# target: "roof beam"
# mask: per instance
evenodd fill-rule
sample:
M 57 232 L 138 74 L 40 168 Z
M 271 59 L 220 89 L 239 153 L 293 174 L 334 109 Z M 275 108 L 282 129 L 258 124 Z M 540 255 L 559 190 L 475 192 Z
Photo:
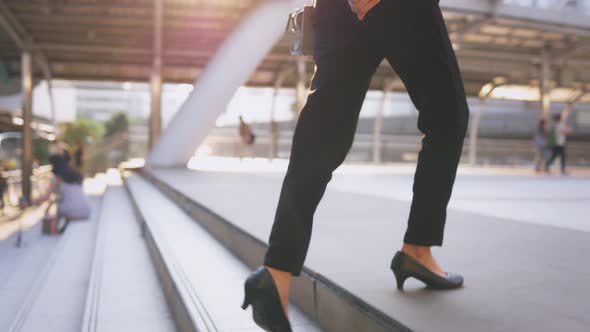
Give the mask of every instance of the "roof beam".
M 583 54 L 585 52 L 590 52 L 590 40 L 580 43 L 571 46 L 571 48 L 564 52 L 557 54 L 555 54 L 551 57 L 553 57 L 554 61 L 562 64 L 577 55 Z
M 538 28 L 544 31 L 566 32 L 572 34 L 590 36 L 590 21 L 585 14 L 573 11 L 562 11 L 557 16 L 554 9 L 548 9 L 514 5 L 510 4 L 498 3 L 496 7 L 491 6 L 489 0 L 444 0 L 440 5 L 443 11 L 489 17 L 495 12 L 498 20 L 506 20 L 519 25 Z
M 4 2 L 0 2 L 0 24 L 13 40 L 21 50 L 30 49 L 36 49 L 33 37 L 28 33 L 24 27 L 14 15 Z M 35 55 L 35 59 L 42 71 L 47 81 L 51 81 L 52 77 L 48 60 L 43 51 L 38 50 Z
M 4 2 L 0 2 L 0 23 L 21 50 L 34 50 L 35 48 L 33 37 L 30 35 L 24 27 L 14 15 L 10 9 Z M 44 75 L 48 85 L 48 93 L 50 101 L 49 106 L 53 122 L 55 125 L 56 115 L 53 101 L 52 82 L 52 74 L 47 56 L 42 51 L 34 52 L 33 58 L 40 68 Z
M 10 37 L 17 45 L 20 49 L 24 49 L 27 47 L 27 43 L 26 36 L 23 36 L 23 28 L 19 23 L 14 21 L 15 19 L 6 5 L 2 2 L 0 2 L 0 24 L 8 34 Z
M 152 6 L 150 1 L 141 2 L 135 1 L 69 1 L 60 3 L 57 1 L 44 1 L 45 3 L 17 0 L 10 1 L 12 6 L 20 11 L 39 12 L 40 10 L 54 12 L 52 11 L 84 12 L 100 10 L 109 12 L 122 10 L 132 12 L 140 11 L 146 13 L 151 14 L 152 10 Z M 185 11 L 189 10 L 214 11 L 222 11 L 230 9 L 241 10 L 249 10 L 256 1 L 250 0 L 232 1 L 229 5 L 219 1 L 183 1 L 178 1 L 167 6 L 166 11 Z
M 461 43 L 466 35 L 479 31 L 483 26 L 496 20 L 498 6 L 501 0 L 490 0 L 490 11 L 488 15 L 487 13 L 483 19 L 476 20 L 468 23 L 456 32 L 456 43 Z

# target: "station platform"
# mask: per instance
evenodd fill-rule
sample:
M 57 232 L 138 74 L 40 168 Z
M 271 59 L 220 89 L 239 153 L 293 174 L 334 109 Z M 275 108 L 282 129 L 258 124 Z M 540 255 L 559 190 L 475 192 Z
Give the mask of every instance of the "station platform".
M 590 227 L 584 211 L 590 199 L 590 178 L 579 172 L 571 177 L 538 177 L 519 169 L 461 169 L 448 219 L 445 247 L 434 251 L 443 266 L 465 275 L 465 288 L 446 292 L 429 290 L 417 281 L 409 279 L 403 292 L 397 291 L 389 263 L 402 240 L 411 197 L 412 167 L 403 164 L 384 167 L 347 165 L 338 170 L 318 210 L 309 256 L 302 276 L 293 280 L 290 316 L 294 332 L 479 331 L 586 331 L 590 323 L 590 310 L 585 303 L 590 291 L 585 285 L 590 275 L 583 255 L 590 250 Z M 120 331 L 124 330 L 200 332 L 261 331 L 251 320 L 251 309 L 241 310 L 244 279 L 262 261 L 286 164 L 260 166 L 257 161 L 226 161 L 213 165 L 218 172 L 193 164 L 196 169 L 147 169 L 111 173 L 102 179 L 89 181 L 85 189 L 92 195 L 93 213 L 89 221 L 72 224 L 63 236 L 41 236 L 38 222 L 5 223 L 5 239 L 0 241 L 0 331 Z M 15 225 L 22 225 L 23 246 L 15 247 Z M 31 221 L 36 212 L 25 213 Z
M 481 171 L 461 169 L 449 214 L 444 249 L 436 249 L 435 254 L 443 266 L 465 275 L 467 285 L 459 290 L 443 292 L 429 290 L 417 281 L 408 281 L 404 292 L 397 291 L 389 265 L 392 256 L 401 246 L 411 199 L 411 168 L 404 166 L 395 168 L 345 167 L 336 174 L 317 212 L 313 237 L 303 279 L 312 279 L 310 283 L 295 280 L 292 300 L 311 318 L 328 331 L 586 331 L 590 323 L 590 308 L 585 303 L 590 291 L 585 285 L 590 275 L 584 256 L 590 249 L 590 227 L 585 211 L 590 198 L 590 179 L 581 174 L 569 177 L 540 177 L 518 171 L 488 169 Z M 256 173 L 245 164 L 242 172 L 215 172 L 203 170 L 150 170 L 146 176 L 222 243 L 252 267 L 260 263 L 271 227 L 283 175 L 281 171 Z

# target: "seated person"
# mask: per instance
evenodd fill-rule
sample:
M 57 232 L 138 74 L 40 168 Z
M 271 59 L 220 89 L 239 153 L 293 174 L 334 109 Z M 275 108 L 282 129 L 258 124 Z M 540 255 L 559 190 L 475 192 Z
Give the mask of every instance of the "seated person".
M 71 220 L 81 220 L 88 219 L 90 215 L 91 209 L 89 201 L 83 190 L 82 183 L 83 179 L 80 173 L 71 167 L 65 157 L 60 154 L 50 156 L 49 161 L 53 168 L 53 175 L 49 189 L 32 203 L 38 205 L 49 199 L 54 193 L 56 197 L 55 202 L 57 202 L 57 214 L 49 214 L 50 208 L 54 201 L 48 206 L 44 220 L 57 228 L 57 223 L 62 217 L 67 221 L 59 231 L 62 234 Z

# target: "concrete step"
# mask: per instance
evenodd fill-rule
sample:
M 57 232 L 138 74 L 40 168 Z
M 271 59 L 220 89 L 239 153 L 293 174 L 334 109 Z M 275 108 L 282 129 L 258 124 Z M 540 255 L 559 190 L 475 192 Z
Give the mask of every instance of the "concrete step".
M 10 322 L 3 331 L 15 332 L 19 331 L 26 332 L 51 331 L 69 332 L 80 331 L 90 270 L 90 264 L 95 242 L 97 225 L 96 218 L 100 209 L 100 197 L 93 197 L 91 201 L 93 213 L 89 220 L 72 222 L 63 235 L 39 239 L 39 245 L 46 243 L 50 244 L 43 247 L 44 254 L 35 259 L 36 265 L 19 271 L 14 277 L 27 281 L 26 292 L 19 294 L 12 307 L 13 311 Z M 25 247 L 29 245 L 30 241 L 25 241 Z
M 24 241 L 20 247 L 16 247 L 16 239 L 18 235 L 14 234 L 10 237 L 0 242 L 0 331 L 8 331 L 15 317 L 21 308 L 30 290 L 48 262 L 59 243 L 59 238 L 53 237 L 42 236 L 41 231 L 41 226 L 37 225 L 24 234 Z
M 551 331 L 586 332 L 590 323 L 590 306 L 585 305 L 584 299 L 590 297 L 590 288 L 583 287 L 590 276 L 587 266 L 579 263 L 590 249 L 590 232 L 505 219 L 494 215 L 449 209 L 447 230 L 444 250 L 435 249 L 435 256 L 450 269 L 466 276 L 466 286 L 458 290 L 443 292 L 427 289 L 420 281 L 409 279 L 402 293 L 396 290 L 394 278 L 389 268 L 389 262 L 403 240 L 410 202 L 391 198 L 336 190 L 328 188 L 316 215 L 313 238 L 303 276 L 294 280 L 291 298 L 320 323 L 325 330 L 338 332 L 415 330 L 420 331 L 483 331 L 487 332 L 516 331 Z M 163 192 L 252 268 L 260 264 L 264 255 L 284 174 L 265 174 L 193 171 L 186 169 L 152 169 L 148 175 Z M 584 187 L 582 179 L 565 180 L 568 190 L 556 191 L 555 178 L 530 178 L 520 185 L 526 189 L 518 194 L 536 201 L 540 191 L 552 199 L 543 203 L 562 212 L 563 217 L 554 222 L 576 216 L 577 211 L 571 201 L 575 192 L 581 201 L 589 195 L 579 193 Z M 458 191 L 477 201 L 494 203 L 490 196 L 501 198 L 504 206 L 495 205 L 508 211 L 516 210 L 506 202 L 520 203 L 517 197 L 512 197 L 520 177 L 509 178 L 501 183 L 497 175 L 476 180 L 465 175 L 460 181 L 469 186 L 469 191 Z M 389 182 L 392 187 L 406 183 L 411 188 L 411 174 L 394 183 Z M 370 190 L 365 178 L 357 178 L 355 185 Z M 531 208 L 528 213 L 537 219 L 544 213 Z M 390 175 L 373 174 L 375 181 L 389 179 Z M 481 192 L 485 197 L 473 195 L 473 190 Z M 533 184 L 540 181 L 545 183 L 540 187 Z
M 252 321 L 250 312 L 243 311 L 240 307 L 243 297 L 243 282 L 250 272 L 250 268 L 244 264 L 189 216 L 178 206 L 147 181 L 136 174 L 125 177 L 126 186 L 134 203 L 138 214 L 145 224 L 145 233 L 150 252 L 155 263 L 179 331 L 258 331 L 259 329 Z M 290 312 L 294 331 L 316 332 L 320 330 L 315 323 L 306 318 L 297 308 Z
M 301 277 L 293 279 L 291 289 L 291 301 L 327 331 L 348 332 L 368 331 L 375 332 L 398 331 L 409 331 L 410 329 L 371 305 L 345 288 L 319 273 L 305 266 Z M 142 171 L 142 175 L 155 185 L 165 195 L 179 206 L 223 245 L 247 265 L 251 270 L 261 265 L 267 248 L 267 244 L 251 233 L 249 229 L 244 229 L 219 215 L 190 197 L 179 191 L 150 172 Z M 236 204 L 227 204 L 228 208 L 235 212 Z M 254 206 L 242 205 L 239 209 L 248 209 Z M 220 191 L 211 195 L 219 197 Z M 226 189 L 233 184 L 225 183 Z M 252 186 L 252 190 L 261 189 Z
M 161 332 L 176 331 L 174 323 L 156 273 L 143 238 L 139 222 L 135 215 L 129 198 L 121 184 L 113 184 L 108 187 L 104 195 L 97 241 L 92 264 L 92 271 L 88 288 L 83 323 L 81 331 L 86 332 L 129 331 L 148 331 Z

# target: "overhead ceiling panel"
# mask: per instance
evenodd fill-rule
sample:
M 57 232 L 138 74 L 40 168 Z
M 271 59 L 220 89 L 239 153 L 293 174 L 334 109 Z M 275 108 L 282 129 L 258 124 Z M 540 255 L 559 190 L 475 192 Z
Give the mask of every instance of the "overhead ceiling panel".
M 36 52 L 44 54 L 51 66 L 53 77 L 60 79 L 108 80 L 121 81 L 148 81 L 153 57 L 153 44 L 154 0 L 3 0 L 3 4 L 31 38 Z M 477 94 L 477 86 L 482 86 L 500 74 L 519 81 L 538 79 L 541 55 L 545 47 L 553 58 L 560 58 L 559 66 L 574 66 L 577 73 L 590 72 L 590 52 L 579 48 L 590 43 L 590 30 L 580 26 L 553 25 L 540 24 L 534 17 L 529 20 L 516 20 L 505 16 L 495 17 L 491 14 L 481 14 L 485 6 L 478 7 L 475 1 L 466 8 L 452 7 L 456 1 L 447 0 L 444 15 L 462 67 L 467 89 L 470 94 Z M 257 4 L 258 0 L 163 0 L 163 44 L 164 80 L 189 83 L 196 78 L 243 16 Z M 273 86 L 277 72 L 295 64 L 296 59 L 289 54 L 287 40 L 282 40 L 258 67 L 248 84 Z M 18 59 L 20 52 L 10 35 L 0 29 L 0 61 L 7 62 L 10 75 L 19 75 Z M 376 88 L 394 74 L 390 68 L 384 67 L 378 71 L 372 87 Z M 308 75 L 314 70 L 309 60 Z M 505 14 L 508 7 L 503 6 L 500 12 Z M 590 74 L 580 74 L 579 77 L 590 77 Z M 296 81 L 287 79 L 288 85 Z

